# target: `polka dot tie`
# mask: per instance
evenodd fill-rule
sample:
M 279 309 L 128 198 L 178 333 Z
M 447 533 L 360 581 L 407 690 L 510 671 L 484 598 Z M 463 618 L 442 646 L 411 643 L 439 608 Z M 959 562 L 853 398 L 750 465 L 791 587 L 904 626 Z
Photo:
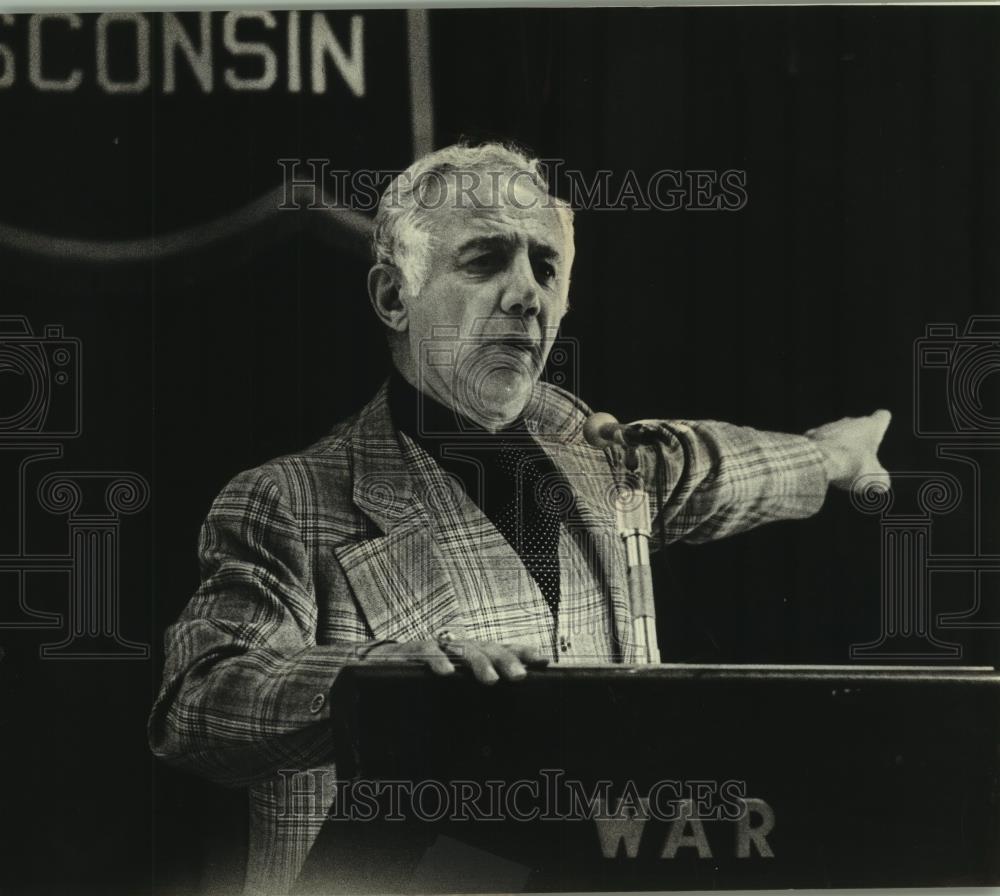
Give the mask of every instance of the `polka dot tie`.
M 557 616 L 560 597 L 559 535 L 560 519 L 556 503 L 531 454 L 524 446 L 512 441 L 504 441 L 496 455 L 499 471 L 510 485 L 509 498 L 500 508 L 495 523 L 501 533 L 514 549 L 537 584 L 552 614 Z

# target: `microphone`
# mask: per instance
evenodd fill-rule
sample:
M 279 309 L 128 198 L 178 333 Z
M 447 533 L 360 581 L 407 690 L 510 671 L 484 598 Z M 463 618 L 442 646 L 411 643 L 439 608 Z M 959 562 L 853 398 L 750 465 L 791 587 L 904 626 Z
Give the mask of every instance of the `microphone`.
M 655 444 L 662 439 L 662 434 L 656 425 L 639 422 L 628 424 L 622 424 L 610 414 L 603 412 L 597 412 L 588 417 L 584 423 L 582 433 L 585 441 L 593 447 L 603 449 L 616 445 L 620 447 L 630 448 Z
M 624 440 L 621 432 L 624 427 L 610 414 L 603 412 L 591 414 L 583 424 L 583 436 L 588 444 L 596 448 L 606 448 L 616 444 L 623 446 Z
M 618 532 L 624 546 L 628 573 L 627 583 L 636 662 L 640 664 L 655 664 L 660 662 L 656 631 L 652 580 L 649 562 L 649 545 L 651 526 L 649 505 L 638 460 L 638 446 L 657 444 L 665 436 L 657 424 L 643 423 L 621 424 L 610 413 L 594 413 L 585 421 L 582 433 L 586 442 L 595 448 L 604 449 L 616 446 L 624 449 L 624 488 L 618 490 L 615 511 Z

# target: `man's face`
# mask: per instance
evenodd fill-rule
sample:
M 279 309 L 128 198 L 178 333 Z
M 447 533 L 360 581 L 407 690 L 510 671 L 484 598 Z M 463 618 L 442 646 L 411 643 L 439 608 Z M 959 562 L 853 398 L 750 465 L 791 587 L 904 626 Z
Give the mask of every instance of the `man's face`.
M 499 191 L 501 202 L 487 184 L 478 192 L 480 208 L 467 194 L 458 208 L 453 189 L 446 204 L 432 214 L 432 238 L 425 281 L 420 293 L 407 301 L 409 345 L 420 389 L 484 427 L 493 430 L 513 421 L 523 410 L 548 357 L 561 320 L 566 311 L 573 246 L 563 212 L 550 206 L 533 186 L 515 181 Z

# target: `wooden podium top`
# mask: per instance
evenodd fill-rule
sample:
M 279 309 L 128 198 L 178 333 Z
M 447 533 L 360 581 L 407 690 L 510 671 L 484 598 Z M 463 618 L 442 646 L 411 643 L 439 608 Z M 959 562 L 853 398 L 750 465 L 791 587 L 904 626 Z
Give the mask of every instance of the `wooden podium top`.
M 733 731 L 754 731 L 754 742 L 771 744 L 772 755 L 806 737 L 823 741 L 822 750 L 841 757 L 833 743 L 855 755 L 864 754 L 863 742 L 883 753 L 891 743 L 959 745 L 982 752 L 976 762 L 997 773 L 996 744 L 1000 738 L 1000 674 L 993 667 L 957 666 L 722 665 L 700 664 L 553 666 L 530 671 L 522 681 L 482 685 L 464 668 L 449 676 L 438 676 L 418 664 L 361 664 L 344 668 L 330 694 L 334 730 L 342 749 L 342 768 L 380 774 L 390 769 L 475 765 L 483 755 L 530 761 L 542 758 L 561 767 L 567 756 L 589 764 L 595 757 L 635 764 L 639 745 L 668 744 L 671 751 L 686 745 L 694 755 L 703 754 L 709 742 L 726 754 L 733 744 Z M 527 743 L 518 734 L 532 732 Z
M 992 666 L 920 665 L 860 665 L 738 664 L 678 664 L 632 665 L 608 663 L 604 664 L 563 666 L 555 664 L 528 672 L 527 681 L 543 679 L 562 682 L 577 680 L 621 682 L 633 678 L 649 681 L 731 680 L 818 681 L 841 680 L 855 682 L 911 681 L 916 682 L 958 682 L 1000 686 L 1000 673 Z M 360 681 L 378 681 L 387 678 L 436 678 L 419 664 L 377 664 L 348 666 L 343 672 Z

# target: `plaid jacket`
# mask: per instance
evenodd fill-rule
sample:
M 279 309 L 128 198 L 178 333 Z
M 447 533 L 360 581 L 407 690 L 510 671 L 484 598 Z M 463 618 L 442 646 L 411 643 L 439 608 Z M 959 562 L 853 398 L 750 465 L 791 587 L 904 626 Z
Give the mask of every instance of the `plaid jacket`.
M 250 851 L 245 893 L 274 895 L 290 889 L 320 828 L 333 792 L 315 783 L 333 785 L 328 691 L 339 669 L 356 658 L 360 643 L 374 639 L 415 640 L 432 638 L 443 628 L 462 630 L 462 606 L 520 592 L 526 579 L 523 564 L 486 559 L 488 544 L 437 465 L 410 440 L 393 430 L 384 386 L 363 410 L 302 453 L 279 458 L 235 477 L 215 500 L 199 537 L 202 584 L 165 638 L 166 658 L 162 687 L 149 720 L 149 740 L 155 755 L 224 784 L 250 787 Z M 666 487 L 654 511 L 661 540 L 702 541 L 719 538 L 771 520 L 805 517 L 820 509 L 827 486 L 822 452 L 806 437 L 762 432 L 717 422 L 665 423 L 660 469 L 666 471 Z M 584 443 L 580 429 L 589 409 L 566 391 L 539 384 L 525 416 L 529 426 L 571 489 L 580 523 L 588 531 L 613 621 L 614 652 L 619 660 L 630 661 L 625 565 L 608 491 L 612 483 L 610 457 Z M 306 799 L 312 811 L 289 811 L 290 802 Z M 496 615 L 498 635 L 504 617 Z

